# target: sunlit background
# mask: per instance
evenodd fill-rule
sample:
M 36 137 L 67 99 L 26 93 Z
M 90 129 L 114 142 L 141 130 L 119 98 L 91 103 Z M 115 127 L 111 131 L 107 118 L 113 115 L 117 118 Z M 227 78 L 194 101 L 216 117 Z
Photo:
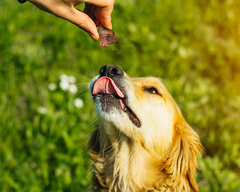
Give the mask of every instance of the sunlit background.
M 118 42 L 110 47 L 101 49 L 99 41 L 95 42 L 84 32 L 68 22 L 41 11 L 29 3 L 20 4 L 15 0 L 1 0 L 0 7 L 0 192 L 7 192 L 13 191 L 26 192 L 51 191 L 58 192 L 85 192 L 90 185 L 91 176 L 90 163 L 86 146 L 90 135 L 97 123 L 97 117 L 87 88 L 90 79 L 97 75 L 100 67 L 106 64 L 113 64 L 119 66 L 131 76 L 156 76 L 163 79 L 168 89 L 180 107 L 187 121 L 200 136 L 204 147 L 203 160 L 199 159 L 200 168 L 197 174 L 197 180 L 201 192 L 240 192 L 240 64 L 240 0 L 116 0 L 115 6 L 112 16 L 113 28 L 118 38 Z

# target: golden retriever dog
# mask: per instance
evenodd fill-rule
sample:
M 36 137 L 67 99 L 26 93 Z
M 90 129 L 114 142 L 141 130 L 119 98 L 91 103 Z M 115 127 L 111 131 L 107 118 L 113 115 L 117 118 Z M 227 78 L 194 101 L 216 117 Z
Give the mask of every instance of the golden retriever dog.
M 197 166 L 196 154 L 200 154 L 202 147 L 198 136 L 194 131 L 187 123 L 183 117 L 180 110 L 174 100 L 168 92 L 160 79 L 152 77 L 140 78 L 131 78 L 119 68 L 113 65 L 105 65 L 100 70 L 100 75 L 95 77 L 90 84 L 90 89 L 95 106 L 99 119 L 99 124 L 97 129 L 93 132 L 89 142 L 89 148 L 91 156 L 93 159 L 94 173 L 91 191 L 99 192 L 189 192 L 192 190 L 197 192 L 198 188 L 195 179 L 195 173 Z

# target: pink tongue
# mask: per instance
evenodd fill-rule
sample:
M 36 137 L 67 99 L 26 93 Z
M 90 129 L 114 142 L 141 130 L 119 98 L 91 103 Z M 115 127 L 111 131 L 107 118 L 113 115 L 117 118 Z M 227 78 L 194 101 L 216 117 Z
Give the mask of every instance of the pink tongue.
M 119 98 L 124 98 L 124 95 L 116 85 L 113 81 L 113 80 L 107 77 L 102 77 L 96 81 L 93 88 L 92 94 L 95 95 L 100 93 L 111 94 L 117 96 L 121 97 Z

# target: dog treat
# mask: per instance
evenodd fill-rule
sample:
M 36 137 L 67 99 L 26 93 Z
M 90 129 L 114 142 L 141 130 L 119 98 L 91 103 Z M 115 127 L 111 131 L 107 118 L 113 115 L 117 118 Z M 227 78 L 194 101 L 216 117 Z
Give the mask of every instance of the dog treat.
M 103 49 L 104 48 L 111 45 L 111 44 L 116 42 L 117 41 L 117 37 L 114 32 L 113 30 L 105 28 L 106 27 L 100 26 L 99 25 L 98 30 L 100 41 L 100 45 Z

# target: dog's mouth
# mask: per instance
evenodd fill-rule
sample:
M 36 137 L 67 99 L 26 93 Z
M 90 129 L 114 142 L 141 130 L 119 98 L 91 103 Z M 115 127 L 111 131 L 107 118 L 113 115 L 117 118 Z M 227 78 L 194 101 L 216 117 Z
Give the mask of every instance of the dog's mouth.
M 141 123 L 138 117 L 137 116 L 131 109 L 127 104 L 127 95 L 122 91 L 119 88 L 114 82 L 111 78 L 104 76 L 100 78 L 95 82 L 95 83 L 92 90 L 92 94 L 94 101 L 97 97 L 98 96 L 102 96 L 101 101 L 102 106 L 103 110 L 107 111 L 113 107 L 120 108 L 127 114 L 129 118 L 136 127 L 141 127 Z

